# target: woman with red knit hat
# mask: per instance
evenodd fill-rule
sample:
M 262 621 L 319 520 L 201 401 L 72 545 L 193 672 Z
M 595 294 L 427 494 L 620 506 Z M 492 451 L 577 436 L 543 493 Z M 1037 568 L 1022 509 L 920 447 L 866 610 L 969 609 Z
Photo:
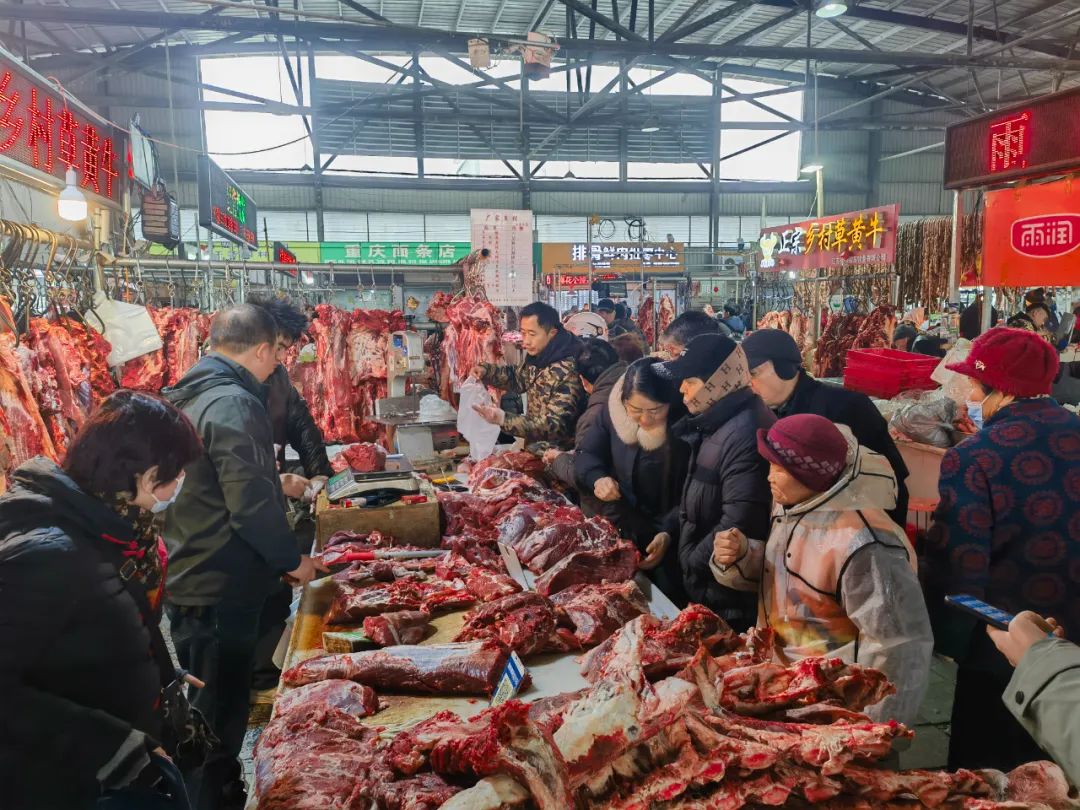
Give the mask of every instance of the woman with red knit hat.
M 943 605 L 945 594 L 970 594 L 1014 614 L 1026 610 L 1057 619 L 1071 641 L 1080 637 L 1080 419 L 1048 396 L 1060 363 L 1054 349 L 1035 333 L 1009 328 L 994 328 L 976 339 L 966 360 L 947 367 L 970 378 L 968 412 L 979 432 L 944 454 L 939 485 L 940 503 L 929 534 L 923 574 L 937 648 L 958 661 L 958 671 L 950 740 L 949 767 L 989 767 L 1004 770 L 1046 756 L 1000 701 L 1012 674 L 978 621 Z
M 730 588 L 758 592 L 758 627 L 774 630 L 777 658 L 785 664 L 811 656 L 831 656 L 882 670 L 897 691 L 866 711 L 874 719 L 914 723 L 928 681 L 933 639 L 918 576 L 915 555 L 903 530 L 887 515 L 896 504 L 897 482 L 887 458 L 859 445 L 848 427 L 815 414 L 798 414 L 778 420 L 771 428 L 757 430 L 758 453 L 771 465 L 768 479 L 774 504 L 768 541 L 749 538 L 735 528 L 715 534 L 711 570 L 718 581 Z

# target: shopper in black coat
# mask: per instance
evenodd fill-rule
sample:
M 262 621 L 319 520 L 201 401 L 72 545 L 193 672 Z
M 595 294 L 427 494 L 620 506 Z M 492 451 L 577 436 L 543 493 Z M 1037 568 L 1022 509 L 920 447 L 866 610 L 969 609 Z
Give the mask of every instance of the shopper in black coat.
M 777 329 L 762 329 L 749 334 L 742 342 L 752 377 L 752 388 L 780 418 L 798 414 L 815 414 L 847 426 L 859 444 L 884 456 L 894 471 L 898 485 L 897 506 L 887 514 L 900 526 L 906 526 L 909 495 L 905 482 L 909 471 L 888 429 L 888 424 L 867 395 L 819 381 L 809 376 L 801 366 L 802 360 L 795 341 L 787 332 Z
M 661 590 L 679 606 L 686 604 L 677 551 L 671 547 L 670 536 L 677 530 L 679 506 L 689 461 L 689 445 L 671 433 L 670 426 L 684 413 L 675 386 L 655 373 L 654 368 L 660 361 L 652 357 L 636 360 L 610 390 L 599 416 L 582 436 L 575 459 L 575 471 L 579 489 L 590 494 L 604 505 L 602 513 L 618 527 L 622 535 L 633 540 L 643 555 L 642 567 Z M 656 540 L 662 532 L 668 540 Z
M 730 337 L 707 333 L 691 340 L 681 358 L 655 366 L 660 373 L 680 382 L 680 390 L 690 415 L 674 426 L 674 432 L 690 444 L 689 472 L 682 496 L 678 533 L 678 551 L 687 595 L 691 601 L 702 603 L 717 612 L 736 630 L 743 631 L 756 621 L 756 599 L 753 594 L 735 591 L 717 583 L 709 566 L 716 533 L 736 527 L 748 537 L 766 537 L 770 526 L 771 495 L 767 479 L 769 467 L 757 451 L 756 430 L 769 427 L 777 420 L 761 399 L 752 391 L 745 353 Z
M 157 634 L 165 549 L 152 527 L 153 514 L 169 504 L 181 488 L 184 467 L 199 455 L 199 440 L 189 421 L 172 406 L 149 394 L 123 390 L 106 399 L 73 440 L 62 468 L 42 456 L 26 462 L 12 474 L 10 490 L 0 498 L 0 735 L 0 805 L 7 810 L 77 810 L 94 806 L 102 795 L 126 791 L 135 783 L 148 787 L 161 776 L 151 764 L 151 754 L 161 755 L 162 719 L 157 708 L 162 688 L 177 675 L 163 670 L 151 653 L 152 634 Z M 144 616 L 140 602 L 152 613 Z

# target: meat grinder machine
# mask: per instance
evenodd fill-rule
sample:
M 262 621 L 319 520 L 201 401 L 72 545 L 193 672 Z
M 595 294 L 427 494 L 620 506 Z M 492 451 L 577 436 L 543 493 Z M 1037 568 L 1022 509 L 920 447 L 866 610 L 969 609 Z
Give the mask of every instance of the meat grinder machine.
M 418 393 L 406 394 L 407 385 L 411 378 L 421 375 L 425 369 L 425 359 L 423 351 L 423 337 L 416 331 L 394 331 L 387 344 L 387 374 L 388 396 L 375 402 L 376 422 L 385 426 L 398 451 L 412 462 L 422 462 L 436 459 L 437 451 L 452 448 L 456 445 L 456 418 L 422 419 L 420 411 L 420 397 Z

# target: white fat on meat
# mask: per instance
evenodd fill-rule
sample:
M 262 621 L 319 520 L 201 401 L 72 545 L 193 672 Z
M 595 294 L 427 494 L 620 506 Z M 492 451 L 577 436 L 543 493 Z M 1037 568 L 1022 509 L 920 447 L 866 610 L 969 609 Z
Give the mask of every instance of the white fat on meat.
M 569 706 L 563 717 L 563 724 L 554 735 L 555 742 L 566 761 L 570 763 L 587 756 L 598 738 L 610 736 L 622 731 L 629 742 L 637 738 L 638 731 L 637 710 L 640 703 L 639 695 L 630 682 L 622 681 L 615 683 L 605 683 Z
M 505 774 L 482 778 L 476 785 L 458 793 L 441 805 L 440 810 L 499 810 L 528 802 L 531 797 L 530 793 L 513 779 Z

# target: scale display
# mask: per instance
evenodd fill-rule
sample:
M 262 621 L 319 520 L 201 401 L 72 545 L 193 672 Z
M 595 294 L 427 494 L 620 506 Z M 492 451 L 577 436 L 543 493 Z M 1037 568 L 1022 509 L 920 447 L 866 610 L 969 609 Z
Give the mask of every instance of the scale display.
M 256 250 L 259 245 L 257 208 L 253 199 L 223 170 L 210 158 L 204 155 L 198 161 L 199 224 L 230 241 Z
M 1080 168 L 1080 138 L 1075 136 L 1080 129 L 1080 88 L 1035 99 L 949 126 L 946 131 L 944 187 L 948 189 L 969 188 L 1071 171 Z
M 359 495 L 370 490 L 391 487 L 412 492 L 419 492 L 419 483 L 411 472 L 391 471 L 368 473 L 359 473 L 347 469 L 329 478 L 325 488 L 328 500 L 332 502 Z

